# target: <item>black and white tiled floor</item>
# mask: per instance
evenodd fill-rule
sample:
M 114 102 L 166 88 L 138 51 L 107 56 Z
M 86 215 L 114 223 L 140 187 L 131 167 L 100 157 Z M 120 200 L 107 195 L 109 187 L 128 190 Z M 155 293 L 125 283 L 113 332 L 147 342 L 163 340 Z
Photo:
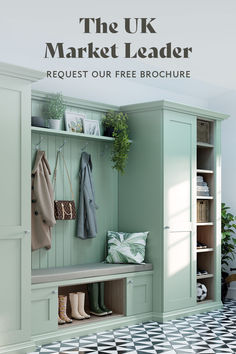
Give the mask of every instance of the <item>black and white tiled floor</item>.
M 70 354 L 87 353 L 100 354 L 104 353 L 115 354 L 120 354 L 127 353 L 131 354 L 158 353 L 172 354 L 197 353 L 236 353 L 236 301 L 228 300 L 225 304 L 222 310 L 213 311 L 209 313 L 205 313 L 186 317 L 182 319 L 170 321 L 164 324 L 160 324 L 156 322 L 149 322 L 137 325 L 126 327 L 112 331 L 103 332 L 92 335 L 54 343 L 38 348 L 35 353 L 53 353 Z

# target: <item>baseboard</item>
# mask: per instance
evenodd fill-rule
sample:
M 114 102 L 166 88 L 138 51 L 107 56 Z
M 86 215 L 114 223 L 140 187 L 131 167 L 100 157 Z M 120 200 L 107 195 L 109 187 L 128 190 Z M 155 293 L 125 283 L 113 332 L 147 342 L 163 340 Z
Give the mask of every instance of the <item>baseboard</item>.
M 172 311 L 164 313 L 153 313 L 153 320 L 159 322 L 163 323 L 168 321 L 171 320 L 178 318 L 190 316 L 199 313 L 208 312 L 214 310 L 219 309 L 223 306 L 221 302 L 210 301 L 206 301 L 208 302 L 198 303 L 196 306 L 188 308 Z
M 94 322 L 93 324 L 73 326 L 73 327 L 63 329 L 62 327 L 56 331 L 39 335 L 32 337 L 32 339 L 36 345 L 48 344 L 53 341 L 64 340 L 69 338 L 83 336 L 89 334 L 96 333 L 104 331 L 127 326 L 132 325 L 143 322 L 152 321 L 153 317 L 153 313 L 146 313 L 138 315 L 126 317 L 128 316 L 123 316 L 118 319 L 104 321 L 98 322 Z
M 32 341 L 28 342 L 25 342 L 17 344 L 6 346 L 4 346 L 0 347 L 0 354 L 25 354 L 34 351 L 35 347 L 35 343 Z

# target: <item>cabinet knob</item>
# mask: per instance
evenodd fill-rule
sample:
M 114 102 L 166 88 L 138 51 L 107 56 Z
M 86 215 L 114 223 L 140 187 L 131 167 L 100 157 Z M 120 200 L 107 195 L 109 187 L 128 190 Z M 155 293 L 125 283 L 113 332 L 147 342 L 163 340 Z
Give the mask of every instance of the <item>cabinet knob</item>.
M 170 229 L 170 226 L 165 226 L 164 229 Z
M 56 294 L 57 293 L 55 289 L 54 291 L 53 289 L 52 294 Z
M 129 280 L 128 283 L 129 284 L 133 284 L 133 280 Z
M 26 235 L 30 234 L 30 230 L 25 230 L 24 233 Z

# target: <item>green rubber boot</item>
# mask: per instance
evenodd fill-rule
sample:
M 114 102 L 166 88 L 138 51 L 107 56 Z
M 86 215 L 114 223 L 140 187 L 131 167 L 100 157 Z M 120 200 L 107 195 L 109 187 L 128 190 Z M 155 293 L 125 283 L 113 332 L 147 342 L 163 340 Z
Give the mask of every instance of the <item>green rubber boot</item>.
M 108 309 L 105 305 L 104 300 L 104 282 L 100 282 L 99 285 L 99 305 L 100 309 L 107 313 L 108 314 L 112 314 L 112 311 Z
M 103 311 L 99 306 L 99 300 L 98 302 L 99 296 L 99 288 L 98 283 L 90 283 L 92 284 L 88 284 L 89 301 L 90 305 L 90 313 L 96 316 L 102 316 L 107 315 L 107 312 Z

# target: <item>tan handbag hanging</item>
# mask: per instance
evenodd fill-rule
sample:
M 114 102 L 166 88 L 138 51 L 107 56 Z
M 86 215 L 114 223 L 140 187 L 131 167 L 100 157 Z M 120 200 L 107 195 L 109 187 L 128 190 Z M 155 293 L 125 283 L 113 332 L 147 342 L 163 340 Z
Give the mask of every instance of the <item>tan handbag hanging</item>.
M 56 183 L 56 179 L 57 167 L 59 159 L 59 155 L 61 154 L 63 162 L 65 168 L 69 183 L 72 197 L 72 200 L 55 200 L 54 203 L 54 211 L 55 219 L 58 220 L 71 220 L 76 219 L 76 210 L 75 206 L 74 195 L 70 178 L 66 164 L 63 153 L 60 151 L 57 152 L 55 168 L 54 170 L 53 177 L 54 192 L 55 191 Z

